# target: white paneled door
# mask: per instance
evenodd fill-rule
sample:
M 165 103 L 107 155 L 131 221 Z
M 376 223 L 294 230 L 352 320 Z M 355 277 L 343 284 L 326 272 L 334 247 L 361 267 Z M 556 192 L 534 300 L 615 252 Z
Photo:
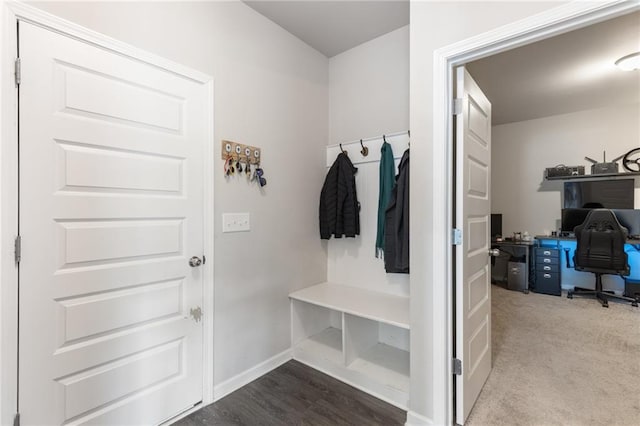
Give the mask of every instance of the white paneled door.
M 203 268 L 189 266 L 191 256 L 203 256 L 203 162 L 207 129 L 208 93 L 201 83 L 163 69 L 22 21 L 19 26 L 19 51 L 22 79 L 19 90 L 20 168 L 20 233 L 22 237 L 22 256 L 19 273 L 19 407 L 23 425 L 68 424 L 158 424 L 203 400 L 203 323 L 199 314 L 202 306 Z
M 462 107 L 456 118 L 456 225 L 462 230 L 463 242 L 456 247 L 456 358 L 462 362 L 461 374 L 456 377 L 456 424 L 464 424 L 491 370 L 491 302 L 489 250 L 490 246 L 490 173 L 491 151 L 491 104 L 463 66 L 456 69 L 456 98 L 460 100 Z

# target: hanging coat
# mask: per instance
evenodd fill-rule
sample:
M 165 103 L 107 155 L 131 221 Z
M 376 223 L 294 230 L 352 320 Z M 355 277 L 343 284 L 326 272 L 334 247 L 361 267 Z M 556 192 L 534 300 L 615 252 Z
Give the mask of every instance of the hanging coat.
M 379 190 L 377 230 L 375 257 L 382 257 L 384 250 L 386 211 L 391 196 L 394 183 L 395 168 L 392 148 L 389 143 L 384 142 L 381 148 L 381 158 L 379 168 Z
M 400 162 L 395 185 L 392 191 L 391 199 L 386 211 L 385 238 L 385 268 L 387 273 L 409 273 L 409 148 L 404 153 Z
M 346 154 L 340 153 L 331 167 L 325 179 L 320 198 L 319 215 L 320 235 L 322 239 L 329 239 L 333 234 L 336 238 L 347 237 L 354 237 L 360 233 L 359 212 L 359 203 L 357 199 L 355 180 L 356 169 Z

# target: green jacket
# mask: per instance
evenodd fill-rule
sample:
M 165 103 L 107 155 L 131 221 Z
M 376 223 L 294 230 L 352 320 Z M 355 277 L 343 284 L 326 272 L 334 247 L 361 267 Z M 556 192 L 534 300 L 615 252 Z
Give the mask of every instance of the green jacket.
M 384 250 L 385 226 L 385 217 L 386 209 L 389 203 L 395 178 L 395 171 L 394 158 L 391 145 L 385 141 L 381 148 L 381 157 L 379 169 L 379 195 L 378 210 L 377 233 L 375 253 L 376 257 L 382 257 Z

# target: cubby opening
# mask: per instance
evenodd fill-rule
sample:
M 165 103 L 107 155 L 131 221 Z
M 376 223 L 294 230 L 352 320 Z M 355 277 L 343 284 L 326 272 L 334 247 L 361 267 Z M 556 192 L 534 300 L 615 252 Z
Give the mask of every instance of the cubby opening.
M 345 361 L 348 368 L 361 374 L 381 384 L 403 392 L 409 392 L 409 330 L 352 315 L 346 314 L 344 320 L 345 328 Z
M 319 306 L 296 300 L 291 300 L 292 324 L 292 340 L 297 357 L 308 357 L 341 364 L 343 360 L 342 317 L 340 312 Z

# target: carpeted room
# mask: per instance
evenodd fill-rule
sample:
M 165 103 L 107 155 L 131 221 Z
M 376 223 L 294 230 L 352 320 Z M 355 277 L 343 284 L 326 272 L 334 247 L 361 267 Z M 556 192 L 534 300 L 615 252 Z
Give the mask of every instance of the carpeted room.
M 607 310 L 592 298 L 568 298 L 532 293 L 526 294 L 492 285 L 492 335 L 493 369 L 469 417 L 468 425 L 628 425 L 637 424 L 640 402 L 640 310 L 627 303 L 612 302 Z

